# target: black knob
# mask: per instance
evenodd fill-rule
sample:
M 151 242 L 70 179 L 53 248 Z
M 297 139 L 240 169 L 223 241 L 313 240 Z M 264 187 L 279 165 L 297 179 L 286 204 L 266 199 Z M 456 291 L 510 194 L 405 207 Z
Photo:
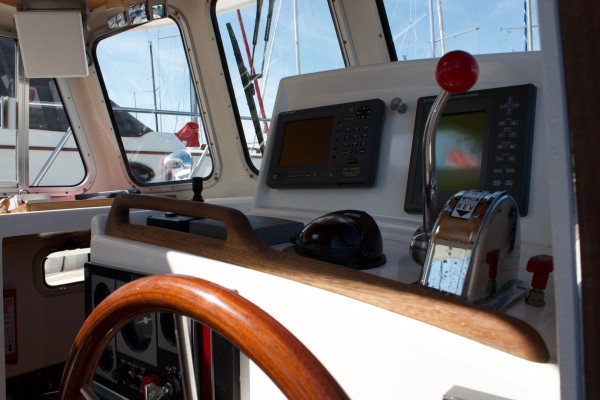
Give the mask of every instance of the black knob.
M 203 202 L 204 200 L 202 197 L 203 183 L 203 179 L 200 177 L 193 177 L 192 180 L 192 184 L 193 196 L 192 201 L 196 201 Z
M 112 376 L 114 380 L 121 384 L 127 384 L 127 383 L 130 379 L 130 377 L 127 370 L 123 367 L 118 367 L 112 371 Z
M 134 371 L 134 376 L 132 376 L 131 381 L 131 385 L 136 388 L 140 388 L 141 390 L 142 379 L 143 381 L 143 376 L 139 374 L 135 374 L 135 372 Z
M 165 389 L 169 392 L 171 396 L 177 396 L 181 394 L 183 392 L 181 383 L 179 378 L 174 376 L 173 376 L 169 378 L 168 378 L 166 383 L 165 385 Z

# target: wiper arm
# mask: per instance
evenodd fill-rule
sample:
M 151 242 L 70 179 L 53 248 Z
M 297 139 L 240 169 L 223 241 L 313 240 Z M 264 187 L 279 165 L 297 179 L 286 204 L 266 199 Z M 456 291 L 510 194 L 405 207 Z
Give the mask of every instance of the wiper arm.
M 264 154 L 264 139 L 260 124 L 259 118 L 254 100 L 255 91 L 250 78 L 248 70 L 244 64 L 239 45 L 230 22 L 226 24 L 232 45 L 232 47 L 238 68 L 243 87 L 251 117 L 257 138 L 261 154 Z
M 274 5 L 274 0 L 269 0 L 268 10 L 267 14 L 264 41 L 263 57 L 260 72 L 256 75 L 255 80 L 261 77 L 263 73 L 264 69 L 265 62 L 267 49 L 267 45 L 269 40 L 270 33 L 270 29 L 272 17 Z
M 262 63 L 260 71 L 256 73 L 254 69 L 255 48 L 257 43 L 258 27 L 260 20 L 260 16 L 261 12 L 259 8 L 257 8 L 257 13 L 255 23 L 252 54 L 251 65 L 254 75 L 251 76 L 251 82 L 257 79 L 261 78 L 264 71 L 265 59 L 266 61 L 267 46 L 270 35 L 270 30 L 271 24 L 274 5 L 274 0 L 269 0 L 266 22 L 264 38 L 264 45 Z M 260 8 L 262 8 L 262 0 L 257 3 L 260 3 Z
M 258 32 L 260 23 L 261 15 L 263 0 L 257 0 L 256 6 L 257 6 L 255 19 L 254 24 L 254 28 L 252 44 L 253 45 L 252 50 L 252 56 L 250 62 L 251 67 L 254 67 L 254 59 L 256 44 L 257 44 Z

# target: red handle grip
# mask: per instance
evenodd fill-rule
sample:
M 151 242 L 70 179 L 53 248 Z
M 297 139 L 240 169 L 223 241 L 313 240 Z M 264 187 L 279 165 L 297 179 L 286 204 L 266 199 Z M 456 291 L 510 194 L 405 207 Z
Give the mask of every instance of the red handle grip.
M 533 273 L 532 281 L 531 285 L 533 289 L 539 290 L 543 290 L 546 288 L 549 276 L 549 275 L 553 270 L 553 257 L 548 255 L 538 255 L 529 259 L 527 265 L 526 270 Z

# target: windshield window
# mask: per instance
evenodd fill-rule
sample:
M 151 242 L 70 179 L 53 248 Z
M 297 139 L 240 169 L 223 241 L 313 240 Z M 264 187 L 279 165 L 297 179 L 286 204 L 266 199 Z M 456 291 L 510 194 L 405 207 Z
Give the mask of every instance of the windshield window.
M 447 52 L 460 49 L 475 54 L 502 53 L 540 50 L 536 0 L 506 0 L 500 1 L 478 0 L 383 0 L 398 60 L 409 60 L 440 57 Z
M 195 90 L 193 85 L 180 29 L 172 19 L 164 18 L 111 36 L 100 41 L 96 47 L 95 54 L 112 113 L 113 122 L 131 178 L 140 185 L 188 180 L 195 176 L 208 177 L 212 172 L 212 163 Z
M 268 139 L 273 106 L 279 82 L 284 77 L 346 67 L 327 1 L 323 0 L 300 1 L 292 0 L 272 0 L 270 1 L 259 1 L 249 6 L 220 13 L 217 2 L 217 18 L 222 47 L 225 53 L 230 80 L 243 134 L 243 145 L 252 164 L 256 169 L 260 169 L 263 149 Z M 257 4 L 262 4 L 261 8 L 257 10 Z

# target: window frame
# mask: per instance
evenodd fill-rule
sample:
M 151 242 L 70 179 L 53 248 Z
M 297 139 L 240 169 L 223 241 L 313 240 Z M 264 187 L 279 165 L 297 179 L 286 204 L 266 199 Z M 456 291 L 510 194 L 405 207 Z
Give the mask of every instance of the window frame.
M 21 57 L 17 36 L 15 32 L 0 31 L 0 38 L 14 40 L 15 44 L 15 96 L 17 103 L 17 136 L 15 145 L 16 165 L 16 180 L 0 181 L 0 190 L 23 189 L 46 193 L 77 194 L 86 192 L 91 186 L 95 177 L 95 168 L 89 147 L 84 135 L 78 115 L 67 82 L 66 78 L 51 78 L 55 84 L 62 103 L 65 114 L 72 131 L 73 138 L 79 153 L 84 171 L 83 179 L 79 183 L 72 185 L 50 186 L 30 186 L 29 163 L 30 141 L 29 114 L 30 102 L 29 97 L 30 79 L 26 77 Z
M 177 27 L 180 34 L 189 72 L 197 102 L 198 110 L 196 115 L 206 138 L 206 148 L 211 157 L 212 169 L 208 175 L 202 177 L 204 182 L 209 181 L 220 172 L 220 164 L 217 150 L 214 145 L 212 124 L 206 109 L 206 98 L 201 81 L 199 67 L 193 60 L 193 46 L 189 45 L 191 41 L 191 35 L 189 29 L 189 24 L 174 7 L 166 4 L 166 14 L 164 18 L 170 19 Z M 127 160 L 127 153 L 116 121 L 115 112 L 110 105 L 110 100 L 97 55 L 97 47 L 103 40 L 153 22 L 153 19 L 146 22 L 114 29 L 107 29 L 101 34 L 94 38 L 91 49 L 91 54 L 96 68 L 96 72 L 111 125 L 122 162 L 121 165 L 133 187 L 141 187 L 147 190 L 157 192 L 179 188 L 184 189 L 185 185 L 190 186 L 192 179 L 154 182 L 146 183 L 140 182 L 133 176 L 131 165 Z M 159 111 L 173 111 L 160 109 Z M 205 183 L 205 187 L 210 186 Z
M 48 284 L 46 280 L 45 263 L 49 255 L 74 248 L 81 249 L 85 249 L 90 248 L 90 241 L 91 239 L 89 231 L 73 231 L 51 234 L 46 240 L 51 241 L 55 238 L 63 243 L 55 244 L 48 243 L 37 250 L 32 259 L 33 279 L 34 286 L 38 292 L 47 297 L 54 297 L 84 292 L 84 287 L 85 279 L 78 280 L 53 286 Z M 84 263 L 83 278 L 85 278 L 85 265 Z
M 91 186 L 96 176 L 93 160 L 90 149 L 84 134 L 70 91 L 68 83 L 65 78 L 52 78 L 55 84 L 63 106 L 64 111 L 72 132 L 72 135 L 80 155 L 82 164 L 85 171 L 83 179 L 77 184 L 69 186 L 47 186 L 41 185 L 29 186 L 29 166 L 27 169 L 27 185 L 21 183 L 20 187 L 35 190 L 41 189 L 45 192 L 58 192 L 62 193 L 67 192 L 71 194 L 78 194 L 87 192 Z M 29 136 L 29 100 L 27 103 L 27 120 L 28 138 Z M 27 148 L 27 165 L 29 165 L 29 148 Z M 29 79 L 26 86 L 29 90 Z
M 88 242 L 88 246 L 75 249 L 70 249 L 51 247 L 47 247 L 39 251 L 34 258 L 34 267 L 36 271 L 34 278 L 37 287 L 39 291 L 48 296 L 52 296 L 59 295 L 70 292 L 82 292 L 85 278 L 85 265 L 90 262 L 91 249 Z M 51 274 L 46 272 L 46 263 L 51 256 L 56 253 L 60 253 L 69 251 L 72 250 L 82 250 L 81 254 L 87 254 L 87 260 L 76 270 L 81 270 L 81 279 L 61 283 L 54 285 L 50 284 L 47 279 Z M 57 273 L 70 272 L 68 271 L 61 271 Z
M 229 103 L 235 117 L 235 123 L 237 130 L 236 134 L 239 141 L 246 165 L 253 174 L 258 175 L 259 171 L 252 161 L 248 148 L 248 144 L 246 140 L 242 123 L 241 117 L 235 96 L 233 85 L 227 62 L 223 41 L 219 28 L 216 10 L 216 5 L 219 0 L 211 0 L 210 9 L 210 16 L 213 27 L 213 31 L 218 51 L 222 69 L 227 87 L 229 98 Z

